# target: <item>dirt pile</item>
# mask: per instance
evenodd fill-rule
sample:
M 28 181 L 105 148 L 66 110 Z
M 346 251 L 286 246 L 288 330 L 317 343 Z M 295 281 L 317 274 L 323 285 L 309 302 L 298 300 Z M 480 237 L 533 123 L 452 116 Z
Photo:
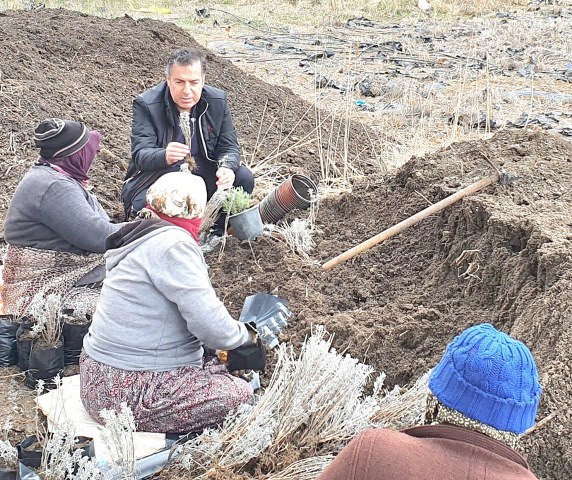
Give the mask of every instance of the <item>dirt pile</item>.
M 283 340 L 300 343 L 313 324 L 323 324 L 336 335 L 335 346 L 387 373 L 387 385 L 408 384 L 434 365 L 449 341 L 467 326 L 487 321 L 527 342 L 537 359 L 544 388 L 539 420 L 556 411 L 556 416 L 525 439 L 522 446 L 535 472 L 543 479 L 572 478 L 572 391 L 568 361 L 572 315 L 572 145 L 560 137 L 535 130 L 504 131 L 489 140 L 460 143 L 425 157 L 412 159 L 393 176 L 384 177 L 366 164 L 361 165 L 370 173 L 354 184 L 352 193 L 323 200 L 318 208 L 316 246 L 310 263 L 294 254 L 277 238 L 265 237 L 247 247 L 230 238 L 223 253 L 207 255 L 214 287 L 234 315 L 239 313 L 245 297 L 259 291 L 275 293 L 288 301 L 295 316 Z M 0 44 L 0 128 L 0 171 L 5 175 L 0 208 L 1 221 L 14 187 L 36 156 L 29 134 L 36 122 L 46 116 L 60 116 L 82 120 L 103 132 L 105 147 L 123 159 L 128 159 L 131 98 L 161 79 L 165 56 L 176 46 L 193 45 L 194 41 L 174 25 L 145 20 L 136 22 L 129 18 L 105 20 L 59 10 L 36 12 L 12 12 L 0 17 L 0 29 L 7 39 Z M 228 91 L 242 144 L 252 153 L 256 147 L 260 122 L 270 128 L 257 154 L 259 158 L 292 145 L 315 127 L 314 110 L 287 90 L 272 87 L 244 74 L 226 61 L 210 57 L 209 82 Z M 494 186 L 457 204 L 331 271 L 322 271 L 318 265 L 489 173 L 487 158 L 519 178 L 510 186 Z M 125 165 L 109 158 L 99 160 L 92 175 L 95 190 L 108 208 L 118 212 L 118 196 Z M 290 171 L 320 172 L 320 161 L 306 145 L 275 160 L 288 162 Z M 354 161 L 361 152 L 364 163 L 374 158 L 362 126 L 350 134 L 350 152 Z M 4 393 L 17 403 L 30 396 L 13 396 L 19 385 L 14 379 Z M 23 429 L 34 430 L 31 411 L 29 420 L 16 423 Z
M 554 418 L 526 438 L 522 446 L 538 476 L 547 479 L 571 478 L 569 435 L 572 431 L 570 375 L 568 360 L 572 306 L 572 216 L 572 144 L 539 130 L 501 132 L 490 140 L 460 143 L 424 158 L 413 158 L 392 177 L 385 179 L 370 177 L 356 185 L 351 194 L 322 202 L 318 216 L 319 235 L 313 258 L 321 263 L 488 174 L 490 167 L 484 158 L 490 158 L 506 171 L 519 177 L 512 185 L 491 187 L 426 220 L 386 242 L 327 272 L 298 258 L 275 240 L 262 240 L 250 249 L 230 241 L 219 264 L 211 258 L 214 285 L 235 314 L 239 312 L 244 296 L 259 291 L 274 292 L 290 301 L 297 318 L 288 332 L 288 340 L 299 344 L 314 324 L 323 324 L 336 335 L 335 346 L 387 373 L 388 385 L 409 383 L 431 368 L 438 360 L 448 342 L 465 327 L 486 321 L 528 343 L 538 363 L 544 390 L 538 420 L 556 411 Z
M 0 105 L 0 170 L 4 176 L 4 188 L 0 195 L 0 227 L 4 222 L 5 211 L 16 185 L 38 154 L 32 139 L 33 128 L 42 118 L 55 117 L 76 119 L 103 133 L 103 147 L 119 158 L 101 156 L 92 169 L 94 191 L 108 210 L 119 216 L 121 211 L 118 201 L 121 185 L 130 151 L 131 106 L 133 97 L 164 79 L 165 60 L 174 49 L 182 47 L 202 48 L 184 31 L 172 24 L 145 19 L 136 21 L 127 16 L 109 20 L 60 9 L 0 14 L 0 94 L 2 98 Z M 245 159 L 273 157 L 275 161 L 285 164 L 284 174 L 303 172 L 315 176 L 320 172 L 316 141 L 307 141 L 317 137 L 316 124 L 320 124 L 323 138 L 338 137 L 341 127 L 330 119 L 318 119 L 313 106 L 301 100 L 288 89 L 270 86 L 254 77 L 247 75 L 227 61 L 206 52 L 208 65 L 207 83 L 227 91 Z M 349 160 L 371 171 L 373 156 L 369 138 L 363 126 L 353 126 L 350 137 Z M 339 148 L 333 148 L 329 151 L 341 162 L 343 150 L 340 140 Z

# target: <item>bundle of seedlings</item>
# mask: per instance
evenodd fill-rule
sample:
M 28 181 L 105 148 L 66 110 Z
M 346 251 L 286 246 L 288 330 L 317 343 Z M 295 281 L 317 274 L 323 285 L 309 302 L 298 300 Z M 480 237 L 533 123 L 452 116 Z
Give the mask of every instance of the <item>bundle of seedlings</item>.
M 313 478 L 331 461 L 332 457 L 355 435 L 366 428 L 383 424 L 383 408 L 390 407 L 393 411 L 400 396 L 396 388 L 384 402 L 383 374 L 373 379 L 373 369 L 348 356 L 343 356 L 331 349 L 332 337 L 321 327 L 316 327 L 311 337 L 305 341 L 299 356 L 295 355 L 291 346 L 279 345 L 277 363 L 268 387 L 254 406 L 243 405 L 229 415 L 220 430 L 208 430 L 191 442 L 185 445 L 175 463 L 189 478 L 206 479 L 233 472 L 253 478 L 302 480 Z M 415 401 L 409 404 L 409 408 L 417 408 L 417 395 Z M 389 416 L 394 422 L 396 416 L 391 412 Z M 365 393 L 367 387 L 372 391 L 369 395 Z
M 110 470 L 106 472 L 106 478 L 120 478 L 123 480 L 135 480 L 139 478 L 136 466 L 134 435 L 136 427 L 133 413 L 126 403 L 122 402 L 120 406 L 120 411 L 116 412 L 111 410 L 102 410 L 100 413 L 105 423 L 105 427 L 102 431 L 104 439 L 108 446 L 112 464 Z
M 291 223 L 287 221 L 282 222 L 280 225 L 274 225 L 271 232 L 278 234 L 284 241 L 291 251 L 301 256 L 306 260 L 310 259 L 310 253 L 315 246 L 315 243 L 312 237 L 315 230 L 311 222 L 306 219 L 294 219 Z
M 206 205 L 204 214 L 199 232 L 199 234 L 205 236 L 213 226 L 219 214 L 228 194 L 228 190 L 217 190 L 213 195 L 208 201 Z
M 31 388 L 36 388 L 38 380 L 43 380 L 45 388 L 54 388 L 53 378 L 62 373 L 64 368 L 64 346 L 62 336 L 62 329 L 60 317 L 61 303 L 61 295 L 51 294 L 44 297 L 39 291 L 34 297 L 28 309 L 28 316 L 34 323 L 30 331 L 32 342 L 26 374 L 26 385 Z
M 92 440 L 84 437 L 76 437 L 74 425 L 65 414 L 64 401 L 61 376 L 56 376 L 53 381 L 55 400 L 60 409 L 61 414 L 49 424 L 49 431 L 46 430 L 44 421 L 40 417 L 40 407 L 36 406 L 35 418 L 36 424 L 36 434 L 26 438 L 18 446 L 20 462 L 23 466 L 22 470 L 27 480 L 86 480 L 90 479 L 99 480 L 104 478 L 98 467 L 92 459 L 93 455 L 93 450 L 89 448 Z M 38 380 L 36 391 L 37 395 L 41 395 L 44 390 L 43 380 Z
M 78 440 L 76 438 L 71 424 L 67 424 L 64 428 L 58 428 L 47 436 L 44 445 L 42 458 L 40 467 L 38 471 L 38 478 L 42 480 L 95 480 L 105 478 L 91 458 L 85 454 L 83 449 L 77 447 Z
M 78 365 L 79 359 L 83 345 L 83 338 L 87 333 L 91 324 L 91 317 L 86 306 L 80 305 L 76 305 L 76 309 L 63 309 L 60 321 L 62 325 L 62 332 L 64 344 L 64 365 Z

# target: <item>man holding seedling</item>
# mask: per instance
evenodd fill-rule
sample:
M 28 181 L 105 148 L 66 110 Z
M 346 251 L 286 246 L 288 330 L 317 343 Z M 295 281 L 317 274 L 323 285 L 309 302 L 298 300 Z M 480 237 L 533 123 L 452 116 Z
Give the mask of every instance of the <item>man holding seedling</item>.
M 126 215 L 138 212 L 144 207 L 147 188 L 158 178 L 168 172 L 180 170 L 185 161 L 192 166 L 192 172 L 204 179 L 209 200 L 217 190 L 225 190 L 234 186 L 242 188 L 250 194 L 254 188 L 254 177 L 248 168 L 240 164 L 240 152 L 236 132 L 230 112 L 226 94 L 220 90 L 205 84 L 206 60 L 199 50 L 181 49 L 172 53 L 168 60 L 166 68 L 166 80 L 139 95 L 134 101 L 131 140 L 131 160 L 125 179 L 122 194 Z M 215 233 L 222 233 L 222 222 L 215 223 Z M 188 118 L 188 130 L 184 126 Z

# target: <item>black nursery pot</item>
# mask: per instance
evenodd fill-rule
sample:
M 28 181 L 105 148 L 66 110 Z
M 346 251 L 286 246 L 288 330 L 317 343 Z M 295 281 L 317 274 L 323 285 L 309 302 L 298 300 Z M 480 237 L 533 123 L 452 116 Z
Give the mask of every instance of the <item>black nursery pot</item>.
M 74 446 L 74 450 L 81 450 L 81 456 L 91 459 L 95 458 L 95 451 L 94 446 L 93 439 L 88 437 L 78 436 L 80 437 L 76 437 L 76 443 Z M 77 474 L 79 467 L 79 463 L 74 463 L 72 472 L 72 476 L 75 476 Z
M 15 480 L 18 478 L 17 473 L 17 471 L 10 470 L 6 468 L 0 468 L 0 480 Z
M 64 361 L 65 365 L 79 365 L 79 359 L 83 345 L 83 339 L 89 329 L 91 322 L 91 317 L 86 315 L 85 320 L 78 323 L 68 323 L 68 319 L 73 316 L 73 310 L 64 310 L 62 317 L 63 323 L 64 355 Z
M 13 315 L 0 315 L 0 367 L 9 367 L 18 363 L 16 336 L 16 334 L 20 324 L 13 322 Z
M 26 373 L 25 384 L 30 388 L 35 389 L 37 385 L 37 381 L 41 379 L 45 382 L 45 389 L 51 389 L 56 387 L 52 380 L 58 375 L 62 376 L 64 367 L 64 346 L 62 341 L 58 346 L 47 348 L 40 348 L 37 344 L 32 347 L 30 354 L 28 371 Z
M 36 469 L 40 467 L 43 451 L 43 447 L 38 441 L 37 437 L 34 435 L 27 437 L 17 446 L 18 454 L 19 459 L 22 464 L 28 467 Z
M 21 372 L 27 371 L 29 367 L 29 359 L 32 346 L 34 340 L 30 338 L 22 338 L 30 332 L 33 325 L 33 323 L 26 322 L 21 324 L 17 330 L 16 337 L 17 363 L 19 368 Z

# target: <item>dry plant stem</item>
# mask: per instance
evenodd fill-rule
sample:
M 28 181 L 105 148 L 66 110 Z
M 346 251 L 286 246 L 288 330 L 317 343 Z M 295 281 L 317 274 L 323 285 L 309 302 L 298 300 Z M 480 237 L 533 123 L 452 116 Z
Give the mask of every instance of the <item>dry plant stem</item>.
M 326 455 L 322 456 L 319 456 L 307 458 L 296 462 L 290 465 L 280 472 L 266 476 L 263 480 L 313 480 L 328 466 L 335 457 L 332 455 Z
M 253 164 L 255 163 L 255 159 L 261 144 L 260 141 L 260 137 L 264 120 L 268 105 L 268 99 L 267 99 L 264 107 L 259 127 L 255 144 L 252 154 L 251 161 L 250 163 Z M 264 139 L 272 127 L 274 123 L 274 118 L 266 130 Z
M 48 432 L 44 423 L 40 417 L 40 409 L 36 400 L 36 403 L 34 408 L 34 412 L 35 434 L 37 439 L 39 443 L 43 445 L 46 441 Z M 36 393 L 36 398 L 44 393 L 44 380 L 40 379 L 37 382 L 35 393 Z

